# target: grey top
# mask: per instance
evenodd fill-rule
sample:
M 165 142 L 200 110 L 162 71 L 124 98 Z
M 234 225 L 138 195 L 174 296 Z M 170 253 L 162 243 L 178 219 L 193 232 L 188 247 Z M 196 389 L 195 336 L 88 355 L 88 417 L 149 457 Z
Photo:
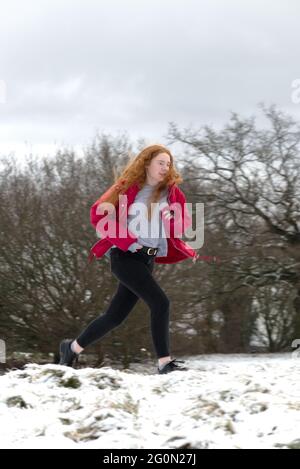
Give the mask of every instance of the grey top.
M 158 248 L 157 256 L 163 257 L 167 256 L 167 240 L 161 216 L 160 210 L 167 204 L 167 189 L 164 190 L 159 200 L 152 213 L 152 219 L 148 222 L 147 215 L 147 205 L 146 205 L 153 190 L 153 186 L 146 184 L 137 194 L 133 204 L 129 207 L 128 214 L 128 221 L 127 228 L 138 238 L 137 242 L 144 246 Z M 136 242 L 134 242 L 129 246 L 128 250 L 134 252 L 136 248 Z M 105 254 L 109 259 L 111 250 L 118 246 L 113 245 Z

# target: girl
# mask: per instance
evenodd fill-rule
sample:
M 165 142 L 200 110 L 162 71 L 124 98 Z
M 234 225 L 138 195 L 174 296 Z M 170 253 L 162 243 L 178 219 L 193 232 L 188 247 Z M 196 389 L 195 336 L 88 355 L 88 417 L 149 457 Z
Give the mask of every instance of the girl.
M 170 301 L 152 275 L 154 263 L 175 263 L 191 257 L 194 263 L 199 257 L 191 247 L 179 238 L 192 223 L 191 217 L 185 205 L 186 199 L 184 194 L 177 185 L 182 182 L 182 178 L 176 170 L 171 152 L 162 145 L 152 145 L 145 148 L 128 164 L 115 182 L 91 207 L 91 222 L 103 237 L 91 249 L 89 261 L 106 255 L 110 260 L 111 272 L 119 281 L 117 289 L 106 311 L 87 326 L 75 340 L 64 339 L 60 345 L 60 364 L 73 367 L 73 361 L 78 361 L 78 356 L 87 346 L 96 341 L 124 321 L 140 297 L 149 306 L 151 317 L 151 330 L 153 343 L 158 361 L 158 374 L 164 374 L 176 370 L 186 370 L 177 364 L 183 360 L 171 359 L 169 348 L 169 319 Z M 134 210 L 142 207 L 138 225 L 142 226 L 142 230 L 138 230 L 134 223 Z M 105 218 L 103 211 L 108 213 Z

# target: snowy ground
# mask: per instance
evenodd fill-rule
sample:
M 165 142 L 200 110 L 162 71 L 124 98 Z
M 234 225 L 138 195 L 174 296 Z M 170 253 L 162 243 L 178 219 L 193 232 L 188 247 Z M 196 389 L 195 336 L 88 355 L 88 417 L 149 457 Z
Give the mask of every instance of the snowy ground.
M 75 370 L 57 365 L 27 365 L 26 370 L 13 370 L 0 378 L 0 448 L 143 448 L 148 449 L 195 448 L 300 448 L 300 359 L 288 354 L 269 355 L 203 355 L 191 358 L 181 357 L 189 367 L 189 371 L 178 371 L 165 375 L 157 375 L 154 364 L 151 374 L 136 373 L 130 370 L 121 371 L 107 367 L 96 369 L 88 368 Z

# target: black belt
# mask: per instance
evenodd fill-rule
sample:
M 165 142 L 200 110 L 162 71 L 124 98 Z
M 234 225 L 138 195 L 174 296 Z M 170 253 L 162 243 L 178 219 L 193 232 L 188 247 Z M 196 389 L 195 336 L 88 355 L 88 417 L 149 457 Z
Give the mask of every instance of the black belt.
M 157 254 L 158 250 L 158 248 L 149 247 L 145 246 L 141 247 L 143 248 L 137 250 L 136 252 L 139 253 L 137 252 L 142 252 L 150 256 L 155 256 Z

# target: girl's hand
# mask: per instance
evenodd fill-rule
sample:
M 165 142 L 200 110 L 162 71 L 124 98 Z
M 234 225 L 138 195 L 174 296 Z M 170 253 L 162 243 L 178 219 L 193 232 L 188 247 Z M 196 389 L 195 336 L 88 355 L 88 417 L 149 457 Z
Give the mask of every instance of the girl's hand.
M 170 209 L 166 208 L 163 211 L 163 213 L 166 219 L 169 220 L 174 217 L 174 213 L 173 210 L 168 210 Z

